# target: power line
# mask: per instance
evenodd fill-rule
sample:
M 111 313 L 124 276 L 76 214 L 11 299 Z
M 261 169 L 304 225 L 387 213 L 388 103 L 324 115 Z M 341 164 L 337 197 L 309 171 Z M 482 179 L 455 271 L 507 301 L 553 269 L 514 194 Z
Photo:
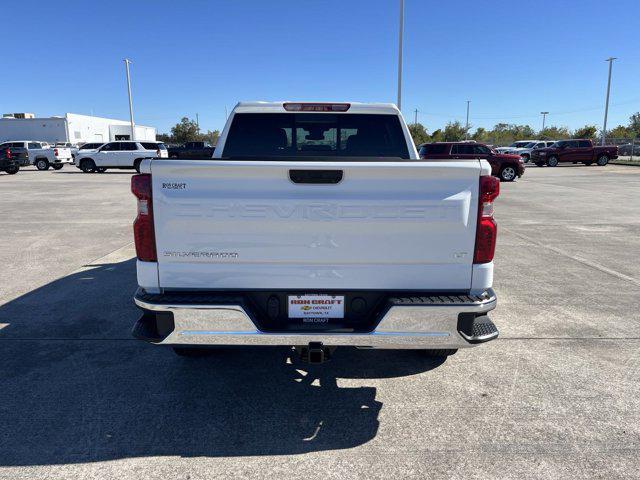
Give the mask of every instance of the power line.
M 533 114 L 505 115 L 500 115 L 493 113 L 480 113 L 474 114 L 474 118 L 481 120 L 492 120 L 530 118 L 539 118 L 540 113 Z M 573 110 L 557 111 L 550 111 L 550 115 L 556 116 L 591 111 L 601 110 L 603 106 L 593 106 L 595 107 L 582 108 Z M 449 118 L 463 121 L 464 117 L 441 113 L 420 111 L 419 112 L 421 116 L 431 116 Z M 640 98 L 637 98 L 621 102 L 611 103 L 609 107 L 618 106 L 622 106 L 640 102 Z

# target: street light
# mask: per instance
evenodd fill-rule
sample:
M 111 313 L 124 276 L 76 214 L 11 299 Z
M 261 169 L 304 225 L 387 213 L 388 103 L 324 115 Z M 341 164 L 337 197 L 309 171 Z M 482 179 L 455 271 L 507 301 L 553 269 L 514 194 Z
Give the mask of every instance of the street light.
M 470 100 L 467 100 L 466 103 L 467 103 L 466 118 L 465 135 L 465 139 L 468 139 L 469 127 L 469 116 Z
M 135 129 L 133 113 L 131 86 L 130 77 L 129 64 L 132 63 L 127 57 L 123 60 L 125 63 L 128 92 L 129 104 L 130 115 L 131 133 L 131 140 L 136 141 L 135 134 Z
M 602 135 L 602 140 L 601 144 L 604 145 L 606 141 L 607 122 L 609 102 L 611 81 L 612 70 L 612 66 L 613 62 L 617 57 L 611 57 L 605 60 L 605 61 L 609 62 L 608 77 L 606 96 L 605 110 L 603 126 Z
M 542 124 L 541 134 L 543 134 L 545 127 L 545 125 L 546 115 L 550 113 L 547 111 L 543 111 L 545 112 L 539 112 L 543 115 Z
M 398 74 L 397 97 L 397 106 L 400 111 L 401 109 L 401 101 L 402 79 L 402 67 L 403 45 L 404 14 L 404 0 L 400 0 L 400 10 L 399 33 L 399 39 L 398 62 Z

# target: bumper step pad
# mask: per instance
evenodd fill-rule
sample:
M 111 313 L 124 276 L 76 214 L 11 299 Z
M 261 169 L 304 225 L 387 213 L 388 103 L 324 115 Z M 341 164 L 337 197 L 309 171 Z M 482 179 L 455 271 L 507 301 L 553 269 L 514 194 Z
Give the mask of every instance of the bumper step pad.
M 499 333 L 497 328 L 495 325 L 487 315 L 474 316 L 465 314 L 460 314 L 458 324 L 458 330 L 461 336 L 471 344 L 482 343 L 495 339 Z

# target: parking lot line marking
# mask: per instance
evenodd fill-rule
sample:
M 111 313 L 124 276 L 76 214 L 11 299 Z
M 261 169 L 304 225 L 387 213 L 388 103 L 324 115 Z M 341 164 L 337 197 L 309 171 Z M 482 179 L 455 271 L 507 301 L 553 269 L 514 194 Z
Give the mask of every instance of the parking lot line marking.
M 507 228 L 502 227 L 502 230 L 506 231 L 541 248 L 545 248 L 565 257 L 573 260 L 590 267 L 638 286 L 640 286 L 640 281 L 634 278 L 595 262 L 566 252 L 556 247 L 541 243 L 526 235 L 519 233 Z

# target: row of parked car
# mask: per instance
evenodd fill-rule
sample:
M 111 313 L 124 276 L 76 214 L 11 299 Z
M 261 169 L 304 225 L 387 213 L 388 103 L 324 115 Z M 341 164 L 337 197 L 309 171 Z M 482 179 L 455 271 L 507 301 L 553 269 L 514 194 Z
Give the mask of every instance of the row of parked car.
M 187 142 L 186 144 L 167 148 L 163 142 L 153 141 L 122 141 L 86 143 L 80 146 L 74 146 L 70 144 L 59 144 L 51 145 L 46 142 L 26 140 L 22 141 L 10 141 L 0 144 L 3 160 L 0 170 L 13 174 L 18 172 L 21 166 L 34 165 L 40 170 L 47 170 L 51 168 L 58 170 L 62 168 L 67 164 L 73 164 L 84 172 L 89 173 L 95 172 L 100 173 L 110 169 L 138 169 L 142 160 L 148 158 L 183 158 L 202 159 L 211 158 L 215 147 L 205 142 Z
M 588 166 L 594 163 L 600 166 L 606 166 L 610 160 L 618 158 L 618 146 L 594 146 L 591 140 L 585 139 L 571 139 L 552 142 L 548 141 L 531 141 L 515 142 L 511 146 L 494 148 L 488 145 L 475 142 L 440 142 L 421 145 L 419 151 L 421 159 L 471 159 L 475 158 L 486 159 L 492 168 L 492 174 L 504 181 L 512 181 L 524 174 L 525 169 L 524 164 L 530 161 L 540 167 L 545 165 L 554 167 L 561 163 L 583 163 Z

